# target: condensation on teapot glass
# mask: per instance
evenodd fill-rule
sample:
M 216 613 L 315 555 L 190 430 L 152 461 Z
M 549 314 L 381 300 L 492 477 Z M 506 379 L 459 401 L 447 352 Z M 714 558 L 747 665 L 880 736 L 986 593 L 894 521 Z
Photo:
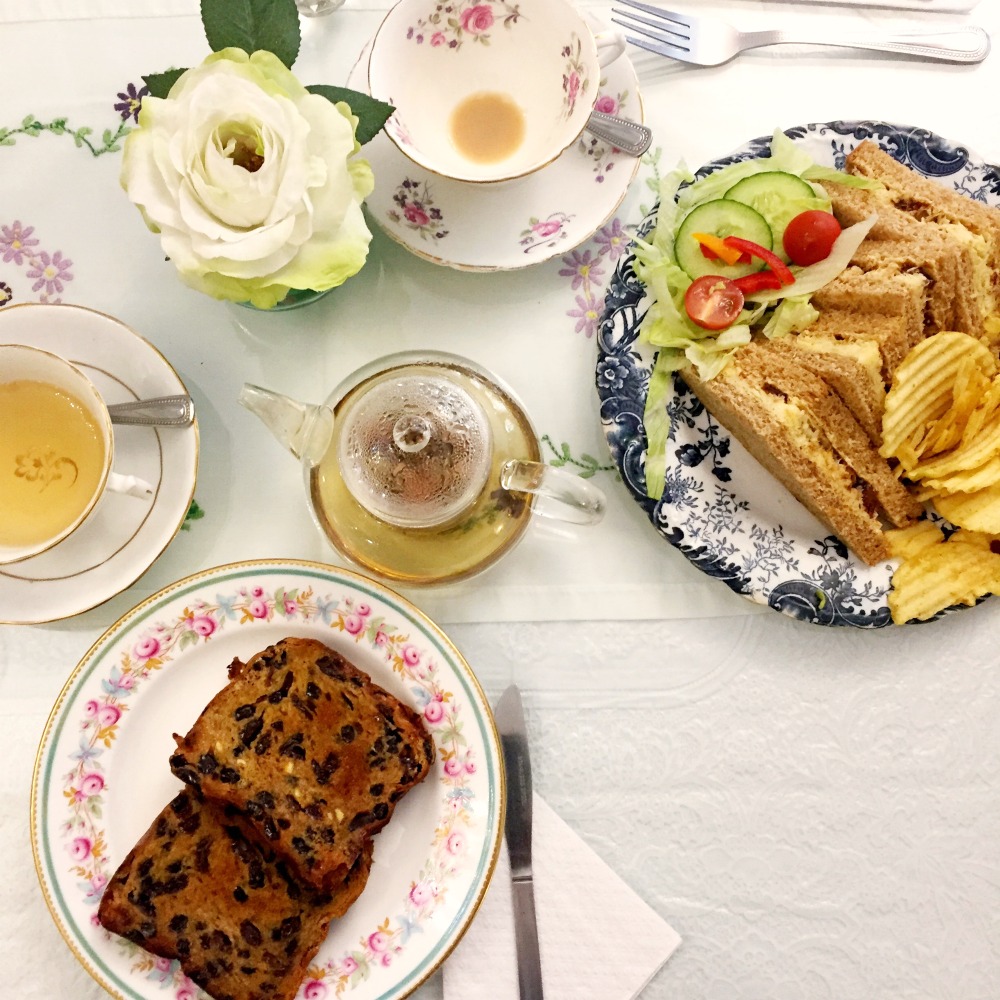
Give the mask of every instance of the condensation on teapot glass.
M 420 528 L 438 526 L 460 516 L 481 494 L 491 470 L 492 435 L 484 409 L 471 395 L 445 374 L 389 372 L 383 379 L 367 386 L 347 403 L 336 422 L 339 462 L 344 483 L 355 500 L 376 517 L 399 527 Z

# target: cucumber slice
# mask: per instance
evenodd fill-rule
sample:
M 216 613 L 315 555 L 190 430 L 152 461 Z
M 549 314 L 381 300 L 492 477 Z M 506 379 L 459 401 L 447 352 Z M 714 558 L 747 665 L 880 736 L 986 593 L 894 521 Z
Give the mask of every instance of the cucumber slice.
M 761 197 L 773 195 L 790 201 L 803 198 L 815 198 L 815 192 L 809 183 L 796 175 L 780 171 L 763 171 L 743 178 L 726 191 L 724 198 L 737 201 L 759 210 L 757 203 Z
M 796 175 L 779 171 L 766 171 L 744 177 L 725 192 L 724 198 L 744 204 L 752 208 L 766 219 L 771 229 L 774 251 L 785 260 L 789 260 L 783 250 L 783 237 L 785 229 L 791 219 L 802 212 L 812 209 L 828 210 L 829 206 L 815 191 L 809 183 Z
M 701 245 L 693 233 L 705 233 L 722 238 L 736 236 L 752 241 L 770 250 L 772 246 L 772 230 L 766 219 L 752 208 L 738 201 L 723 198 L 703 203 L 690 211 L 678 227 L 674 248 L 675 257 L 680 267 L 693 279 L 709 274 L 732 278 L 743 276 L 759 270 L 764 266 L 763 262 L 755 258 L 748 262 L 729 265 L 720 259 L 709 259 L 702 253 Z

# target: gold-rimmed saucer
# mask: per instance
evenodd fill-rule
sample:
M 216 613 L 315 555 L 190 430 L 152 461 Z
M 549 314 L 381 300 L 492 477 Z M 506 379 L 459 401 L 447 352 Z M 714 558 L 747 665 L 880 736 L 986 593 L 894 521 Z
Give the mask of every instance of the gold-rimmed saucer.
M 64 619 L 94 608 L 124 591 L 153 563 L 179 531 L 193 501 L 199 458 L 199 433 L 197 422 L 186 428 L 115 427 L 116 468 L 146 480 L 155 488 L 150 500 L 108 493 L 87 523 L 55 548 L 20 562 L 0 567 L 0 624 L 34 624 Z M 73 362 L 91 379 L 109 404 L 188 391 L 167 359 L 149 342 L 115 318 L 83 306 L 33 303 L 5 307 L 0 314 L 0 342 L 24 343 L 49 350 Z M 43 310 L 45 323 L 37 322 Z
M 388 236 L 422 259 L 458 270 L 482 272 L 517 270 L 535 265 L 569 252 L 593 236 L 615 213 L 636 174 L 641 160 L 616 150 L 587 133 L 546 167 L 524 178 L 500 184 L 470 184 L 437 175 L 408 159 L 382 132 L 362 148 L 361 155 L 372 164 L 376 187 L 365 203 L 369 216 Z M 596 109 L 642 123 L 644 116 L 635 68 L 625 54 L 603 68 Z M 367 93 L 368 43 L 348 77 L 348 87 Z

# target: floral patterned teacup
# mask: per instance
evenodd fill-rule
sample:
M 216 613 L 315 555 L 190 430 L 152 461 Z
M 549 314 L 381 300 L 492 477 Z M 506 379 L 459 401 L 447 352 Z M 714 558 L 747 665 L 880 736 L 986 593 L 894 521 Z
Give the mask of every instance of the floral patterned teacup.
M 401 0 L 387 14 L 374 39 L 368 65 L 370 94 L 396 106 L 385 132 L 407 157 L 434 173 L 465 182 L 500 182 L 527 175 L 552 162 L 582 134 L 597 98 L 601 67 L 624 52 L 624 38 L 616 32 L 594 34 L 569 0 L 548 0 L 527 7 L 505 0 Z
M 91 516 L 105 490 L 149 496 L 153 491 L 147 482 L 112 472 L 114 440 L 107 406 L 93 383 L 72 363 L 49 352 L 22 344 L 0 344 L 0 489 L 0 564 L 14 563 L 50 549 L 73 533 Z

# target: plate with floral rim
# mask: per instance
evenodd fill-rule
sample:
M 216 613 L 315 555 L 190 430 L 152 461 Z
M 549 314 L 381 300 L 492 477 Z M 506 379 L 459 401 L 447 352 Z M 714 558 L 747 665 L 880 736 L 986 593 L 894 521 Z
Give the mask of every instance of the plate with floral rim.
M 475 674 L 446 635 L 413 605 L 387 588 L 351 571 L 311 562 L 263 560 L 221 566 L 178 581 L 132 609 L 98 639 L 71 674 L 50 715 L 36 757 L 31 800 L 31 836 L 36 869 L 47 904 L 61 934 L 84 967 L 112 996 L 134 1000 L 193 1000 L 202 995 L 173 960 L 159 959 L 99 926 L 95 914 L 105 883 L 156 815 L 181 787 L 168 768 L 174 732 L 185 732 L 227 678 L 227 665 L 289 635 L 317 638 L 352 660 L 378 683 L 421 712 L 438 750 L 434 771 L 399 803 L 390 822 L 377 836 L 371 874 L 361 898 L 331 929 L 300 987 L 299 997 L 395 1000 L 411 993 L 438 968 L 463 934 L 479 906 L 495 867 L 502 838 L 504 781 L 499 742 L 490 709 Z
M 662 537 L 683 553 L 694 566 L 749 599 L 795 618 L 819 625 L 878 628 L 893 624 L 887 600 L 896 563 L 890 559 L 871 567 L 856 557 L 751 457 L 707 411 L 679 377 L 674 377 L 666 408 L 671 420 L 665 490 L 658 502 L 646 496 L 644 474 L 646 441 L 643 414 L 655 351 L 638 338 L 648 302 L 645 289 L 634 272 L 634 253 L 631 249 L 622 256 L 610 281 L 598 334 L 596 377 L 602 426 L 624 484 Z M 960 145 L 921 128 L 871 121 L 840 121 L 794 127 L 785 133 L 821 164 L 842 168 L 846 154 L 865 140 L 871 140 L 910 168 L 969 197 L 1000 207 L 1000 170 Z M 755 139 L 726 157 L 707 164 L 697 172 L 698 178 L 733 162 L 769 155 L 771 136 Z M 638 227 L 639 238 L 649 233 L 657 219 L 655 206 Z
M 0 567 L 0 623 L 27 624 L 62 620 L 90 609 L 120 594 L 143 574 L 181 530 L 194 497 L 199 457 L 199 430 L 197 419 L 190 427 L 172 428 L 115 425 L 115 470 L 138 476 L 154 486 L 151 500 L 107 493 L 86 523 L 58 546 L 27 560 Z M 82 305 L 27 303 L 7 306 L 0 312 L 0 342 L 16 342 L 44 348 L 71 360 L 90 378 L 108 404 L 188 392 L 181 378 L 157 348 L 119 320 Z
M 539 264 L 571 250 L 593 236 L 618 208 L 637 172 L 640 161 L 587 134 L 546 167 L 525 178 L 500 184 L 469 184 L 439 176 L 409 160 L 387 136 L 380 132 L 359 154 L 372 164 L 376 187 L 365 203 L 369 215 L 388 236 L 428 262 L 464 271 L 511 271 Z M 636 72 L 627 56 L 620 56 L 603 69 L 596 109 L 641 123 L 644 119 Z M 368 43 L 352 70 L 347 86 L 367 93 Z

